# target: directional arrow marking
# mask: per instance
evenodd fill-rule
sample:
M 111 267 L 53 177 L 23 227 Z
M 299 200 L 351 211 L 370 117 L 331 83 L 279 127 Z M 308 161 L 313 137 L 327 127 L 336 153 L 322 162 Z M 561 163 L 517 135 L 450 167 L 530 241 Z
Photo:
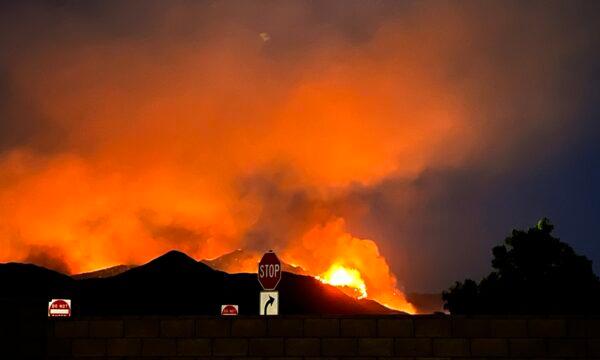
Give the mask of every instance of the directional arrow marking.
M 265 303 L 263 315 L 267 315 L 267 310 L 268 306 L 272 306 L 275 300 L 276 299 L 269 295 L 269 300 Z
M 279 293 L 276 291 L 260 291 L 260 302 L 258 311 L 259 315 L 269 316 L 270 315 L 279 315 Z

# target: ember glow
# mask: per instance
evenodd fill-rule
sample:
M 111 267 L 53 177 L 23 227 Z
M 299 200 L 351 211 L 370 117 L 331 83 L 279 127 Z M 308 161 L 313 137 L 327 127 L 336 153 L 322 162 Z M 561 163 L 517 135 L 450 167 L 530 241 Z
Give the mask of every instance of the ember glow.
M 328 284 L 344 288 L 348 288 L 352 290 L 352 295 L 360 299 L 368 297 L 367 296 L 366 286 L 358 270 L 344 267 L 343 265 L 335 264 L 330 267 L 330 269 L 322 275 L 317 277 L 321 281 Z

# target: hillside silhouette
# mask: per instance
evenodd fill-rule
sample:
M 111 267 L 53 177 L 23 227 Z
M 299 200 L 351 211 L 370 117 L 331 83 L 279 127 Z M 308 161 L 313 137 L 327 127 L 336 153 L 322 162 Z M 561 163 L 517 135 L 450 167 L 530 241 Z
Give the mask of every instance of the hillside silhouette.
M 4 301 L 24 301 L 37 304 L 46 304 L 52 298 L 69 298 L 73 300 L 73 315 L 219 315 L 221 304 L 239 304 L 240 315 L 258 315 L 260 286 L 256 274 L 229 274 L 216 270 L 177 251 L 171 251 L 145 264 L 128 270 L 114 276 L 76 279 L 60 273 L 30 264 L 0 264 L 0 299 Z M 370 300 L 357 300 L 346 295 L 337 288 L 322 283 L 311 277 L 284 272 L 278 288 L 280 295 L 280 314 L 375 314 L 398 313 Z
M 600 314 L 600 281 L 593 271 L 591 261 L 584 256 L 576 254 L 570 246 L 551 235 L 554 227 L 547 218 L 538 221 L 536 226 L 525 231 L 513 230 L 511 235 L 505 239 L 505 244 L 494 247 L 492 265 L 495 270 L 478 283 L 470 279 L 457 283 L 447 291 L 443 293 L 444 307 L 454 314 Z

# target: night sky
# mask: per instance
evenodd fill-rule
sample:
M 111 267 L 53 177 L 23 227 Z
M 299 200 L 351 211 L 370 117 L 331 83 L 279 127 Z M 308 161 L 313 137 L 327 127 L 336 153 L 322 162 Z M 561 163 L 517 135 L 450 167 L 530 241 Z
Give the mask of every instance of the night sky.
M 600 1 L 395 2 L 313 1 L 276 2 L 180 1 L 63 1 L 0 1 L 0 261 L 28 261 L 73 273 L 124 263 L 141 263 L 175 247 L 197 258 L 212 258 L 240 248 L 262 251 L 269 247 L 318 276 L 336 261 L 364 271 L 376 262 L 385 272 L 387 265 L 406 291 L 434 292 L 466 277 L 479 279 L 490 270 L 491 248 L 505 239 L 513 228 L 527 228 L 546 216 L 555 224 L 555 234 L 594 262 L 595 273 L 600 274 L 600 24 Z M 367 239 L 373 240 L 385 261 L 380 261 Z

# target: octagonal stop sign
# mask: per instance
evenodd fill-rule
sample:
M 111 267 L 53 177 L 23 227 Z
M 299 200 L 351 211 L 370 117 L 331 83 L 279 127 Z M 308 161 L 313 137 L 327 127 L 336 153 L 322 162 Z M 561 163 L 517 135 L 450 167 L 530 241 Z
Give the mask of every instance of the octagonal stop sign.
M 258 280 L 264 290 L 275 290 L 277 286 L 281 279 L 281 271 L 282 273 L 281 263 L 274 252 L 271 249 L 269 252 L 265 253 L 259 263 L 258 268 Z

